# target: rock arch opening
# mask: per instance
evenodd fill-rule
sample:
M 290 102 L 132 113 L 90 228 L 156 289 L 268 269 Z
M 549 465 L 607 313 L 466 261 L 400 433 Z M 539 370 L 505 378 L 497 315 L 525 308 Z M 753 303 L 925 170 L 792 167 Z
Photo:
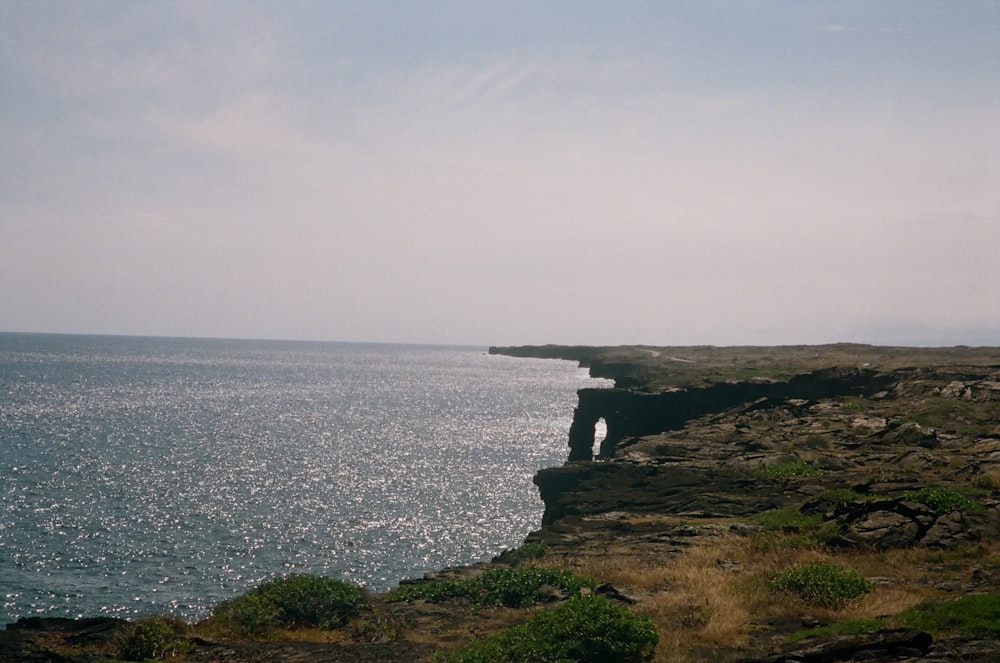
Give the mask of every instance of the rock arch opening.
M 602 448 L 602 444 L 606 438 L 608 429 L 607 423 L 604 417 L 600 417 L 594 424 L 594 430 L 592 450 L 592 454 L 595 458 L 601 456 Z

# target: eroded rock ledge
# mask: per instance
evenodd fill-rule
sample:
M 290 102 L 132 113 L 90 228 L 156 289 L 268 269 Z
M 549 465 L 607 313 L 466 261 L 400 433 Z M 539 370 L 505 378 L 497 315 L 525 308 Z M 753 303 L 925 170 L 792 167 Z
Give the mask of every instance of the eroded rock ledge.
M 584 348 L 555 346 L 492 348 L 490 352 L 514 356 L 568 359 L 590 368 L 592 376 L 613 379 L 614 388 L 581 390 L 568 440 L 568 463 L 540 471 L 534 478 L 546 507 L 541 529 L 529 537 L 575 558 L 604 555 L 611 548 L 640 560 L 662 560 L 679 553 L 702 537 L 753 527 L 755 515 L 780 510 L 821 520 L 827 546 L 864 552 L 913 548 L 951 550 L 1000 539 L 1000 348 L 890 348 L 850 344 L 775 348 L 649 347 Z M 911 655 L 889 643 L 896 635 L 865 634 L 744 660 L 855 660 L 853 653 L 868 660 L 995 660 L 996 647 L 975 639 L 938 645 L 918 634 Z M 931 571 L 914 582 L 931 583 L 941 592 L 996 592 L 1000 587 L 1000 568 L 971 565 L 942 580 Z M 935 502 L 928 490 L 976 496 L 969 506 Z M 595 423 L 604 419 L 608 434 L 594 455 Z M 782 647 L 762 636 L 754 646 L 765 651 Z M 951 650 L 967 652 L 967 658 L 947 658 Z M 708 658 L 727 661 L 726 654 L 714 652 Z

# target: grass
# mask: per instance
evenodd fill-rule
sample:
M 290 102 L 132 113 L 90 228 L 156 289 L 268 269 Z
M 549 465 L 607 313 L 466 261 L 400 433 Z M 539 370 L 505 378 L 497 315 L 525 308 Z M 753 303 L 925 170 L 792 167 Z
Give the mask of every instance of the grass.
M 925 630 L 937 635 L 955 635 L 972 638 L 1000 638 L 1000 593 L 967 595 L 950 601 L 923 603 L 907 610 L 896 617 L 898 621 L 908 626 Z
M 765 477 L 770 478 L 809 477 L 819 476 L 827 472 L 822 468 L 809 461 L 798 459 L 797 460 L 766 465 L 761 468 L 761 472 Z
M 870 619 L 849 619 L 826 626 L 797 632 L 784 641 L 788 644 L 812 637 L 870 632 L 885 628 L 912 628 L 926 631 L 937 637 L 956 637 L 993 639 L 1000 638 L 1000 593 L 985 593 L 968 595 L 949 600 L 924 602 L 906 609 L 894 615 Z
M 419 582 L 402 586 L 388 595 L 387 600 L 391 602 L 423 600 L 434 604 L 459 598 L 469 599 L 474 605 L 483 606 L 493 605 L 519 608 L 524 607 L 544 598 L 543 590 L 545 586 L 555 587 L 573 595 L 578 594 L 581 588 L 596 586 L 596 581 L 563 569 L 532 566 L 515 568 L 493 567 L 471 578 L 457 579 L 443 579 Z
M 982 542 L 955 550 L 903 549 L 880 552 L 847 550 L 817 545 L 766 547 L 758 543 L 764 532 L 752 535 L 726 534 L 701 541 L 666 559 L 661 553 L 642 554 L 636 550 L 610 550 L 605 555 L 581 557 L 550 550 L 543 563 L 559 565 L 614 585 L 627 594 L 642 598 L 634 610 L 649 617 L 661 633 L 654 661 L 670 662 L 684 659 L 690 648 L 727 649 L 747 645 L 767 623 L 798 623 L 807 618 L 833 624 L 833 628 L 863 630 L 885 615 L 897 615 L 921 604 L 938 602 L 951 596 L 936 586 L 953 578 L 956 568 L 968 569 L 973 560 L 984 568 L 1000 567 L 1000 542 Z M 875 583 L 872 589 L 843 604 L 835 601 L 835 607 L 810 604 L 803 600 L 782 600 L 771 584 L 774 578 L 789 568 L 820 562 L 855 570 Z

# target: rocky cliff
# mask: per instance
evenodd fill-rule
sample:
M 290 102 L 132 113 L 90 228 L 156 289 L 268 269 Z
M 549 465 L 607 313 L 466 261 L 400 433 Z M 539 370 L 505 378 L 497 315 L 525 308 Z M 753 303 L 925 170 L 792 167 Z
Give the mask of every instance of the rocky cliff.
M 917 349 L 844 345 L 780 348 L 556 348 L 492 348 L 494 353 L 569 359 L 590 367 L 595 375 L 615 379 L 614 389 L 581 389 L 568 440 L 568 463 L 540 471 L 535 479 L 546 507 L 542 529 L 532 535 L 571 564 L 617 556 L 634 565 L 657 565 L 689 554 L 694 547 L 710 549 L 727 536 L 811 551 L 810 555 L 878 567 L 904 554 L 922 562 L 879 571 L 885 594 L 907 595 L 910 602 L 1000 590 L 1000 500 L 1000 350 L 987 348 Z M 851 647 L 866 648 L 865 660 L 1000 660 L 1000 651 L 974 638 L 937 645 L 926 632 L 926 644 L 906 654 L 888 645 L 880 655 L 876 632 L 838 639 L 837 652 L 807 657 L 799 649 L 777 654 L 789 629 L 800 630 L 810 623 L 835 624 L 835 613 L 818 619 L 813 608 L 792 603 L 760 608 L 760 614 L 746 616 L 742 636 L 716 648 L 689 647 L 685 655 L 723 661 L 737 649 L 771 651 L 767 660 L 855 660 Z M 596 422 L 605 420 L 608 432 L 593 460 Z M 938 561 L 977 557 L 942 574 Z M 971 658 L 947 657 L 938 646 L 966 652 Z M 736 561 L 738 570 L 749 571 L 750 563 Z M 635 592 L 649 592 L 637 582 Z

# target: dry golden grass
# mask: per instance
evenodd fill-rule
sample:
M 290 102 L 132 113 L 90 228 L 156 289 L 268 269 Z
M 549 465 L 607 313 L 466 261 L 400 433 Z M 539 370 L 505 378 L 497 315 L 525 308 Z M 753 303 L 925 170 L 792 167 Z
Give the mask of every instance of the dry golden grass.
M 954 576 L 954 567 L 976 562 L 1000 565 L 1000 542 L 980 544 L 964 550 L 944 552 L 917 548 L 880 553 L 843 551 L 819 546 L 807 547 L 764 545 L 754 538 L 734 534 L 716 537 L 705 537 L 677 556 L 644 555 L 642 549 L 617 547 L 601 555 L 579 556 L 554 556 L 541 563 L 565 567 L 611 584 L 639 600 L 633 609 L 652 618 L 661 635 L 655 661 L 663 662 L 683 660 L 685 652 L 696 647 L 720 648 L 741 647 L 768 629 L 767 623 L 799 624 L 809 620 L 830 623 L 847 619 L 868 619 L 895 614 L 924 601 L 942 596 L 943 592 L 928 582 L 938 568 L 942 579 Z M 771 590 L 771 578 L 792 565 L 824 561 L 855 568 L 876 581 L 875 590 L 840 609 L 817 608 L 806 604 L 796 597 Z

